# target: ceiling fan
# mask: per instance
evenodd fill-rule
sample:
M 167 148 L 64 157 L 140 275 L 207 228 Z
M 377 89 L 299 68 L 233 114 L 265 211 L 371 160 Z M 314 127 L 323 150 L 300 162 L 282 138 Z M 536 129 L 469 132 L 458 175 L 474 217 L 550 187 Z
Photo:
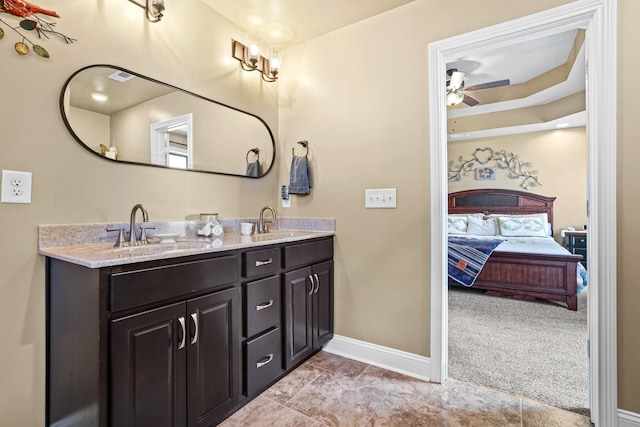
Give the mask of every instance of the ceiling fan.
M 464 86 L 464 78 L 466 74 L 454 68 L 451 69 L 447 70 L 446 97 L 447 106 L 454 106 L 463 103 L 469 106 L 477 105 L 480 102 L 465 93 L 469 92 L 510 85 L 510 79 L 494 81 L 467 87 L 466 89 Z

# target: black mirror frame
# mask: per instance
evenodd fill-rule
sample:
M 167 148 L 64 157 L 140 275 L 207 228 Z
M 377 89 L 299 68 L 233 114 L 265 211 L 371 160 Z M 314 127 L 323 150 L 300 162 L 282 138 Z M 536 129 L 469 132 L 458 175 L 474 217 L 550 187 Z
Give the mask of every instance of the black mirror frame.
M 175 86 L 129 70 L 118 66 L 107 64 L 95 64 L 83 67 L 74 72 L 65 82 L 60 92 L 59 105 L 61 116 L 67 129 L 73 137 L 81 146 L 94 155 L 102 159 L 112 162 L 135 165 L 155 167 L 164 169 L 193 172 L 207 173 L 230 176 L 245 177 L 243 178 L 258 179 L 264 177 L 272 170 L 276 160 L 276 146 L 274 137 L 272 132 L 266 121 L 256 115 L 229 105 L 197 94 L 180 88 Z M 233 110 L 253 117 L 257 119 L 264 125 L 268 132 L 271 140 L 273 150 L 273 154 L 271 162 L 262 175 L 257 177 L 241 174 L 237 174 L 200 169 L 188 169 L 172 168 L 167 166 L 126 160 L 116 160 L 103 156 L 92 149 L 80 139 L 78 135 L 74 132 L 68 120 L 65 112 L 64 103 L 65 93 L 72 79 L 78 74 L 85 70 L 97 67 L 108 67 L 120 70 L 140 78 L 169 87 L 173 89 L 195 97 Z

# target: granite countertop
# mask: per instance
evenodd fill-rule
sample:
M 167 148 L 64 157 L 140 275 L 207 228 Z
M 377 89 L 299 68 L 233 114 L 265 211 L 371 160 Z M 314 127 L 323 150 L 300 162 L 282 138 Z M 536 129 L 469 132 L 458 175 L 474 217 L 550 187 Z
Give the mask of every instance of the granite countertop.
M 150 222 L 157 229 L 147 231 L 152 243 L 145 245 L 115 248 L 116 233 L 106 233 L 106 228 L 120 228 L 126 224 L 86 224 L 42 225 L 38 226 L 39 242 L 39 254 L 92 268 L 106 267 L 155 260 L 262 246 L 279 243 L 293 242 L 334 235 L 334 219 L 293 219 L 280 218 L 277 227 L 269 233 L 244 236 L 239 233 L 239 222 L 252 221 L 247 219 L 222 221 L 225 232 L 220 238 L 198 236 L 195 231 L 199 225 L 199 221 Z M 151 236 L 170 233 L 177 235 L 174 242 L 160 243 L 158 239 Z

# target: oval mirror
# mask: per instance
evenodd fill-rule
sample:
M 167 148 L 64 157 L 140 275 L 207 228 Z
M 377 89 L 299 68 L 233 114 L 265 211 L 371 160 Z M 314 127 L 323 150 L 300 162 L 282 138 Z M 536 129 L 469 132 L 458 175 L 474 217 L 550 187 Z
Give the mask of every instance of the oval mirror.
M 60 99 L 61 114 L 69 131 L 80 144 L 96 155 L 111 161 L 250 177 L 264 176 L 273 166 L 275 155 L 275 143 L 272 132 L 264 120 L 255 115 L 122 68 L 106 65 L 93 65 L 81 69 L 72 74 L 63 87 Z

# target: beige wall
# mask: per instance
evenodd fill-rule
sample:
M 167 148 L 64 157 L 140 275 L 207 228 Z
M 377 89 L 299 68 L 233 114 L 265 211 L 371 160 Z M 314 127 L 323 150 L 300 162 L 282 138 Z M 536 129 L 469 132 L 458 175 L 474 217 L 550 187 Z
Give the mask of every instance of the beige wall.
M 177 220 L 202 212 L 219 212 L 221 218 L 257 216 L 262 205 L 274 204 L 277 191 L 277 172 L 259 180 L 127 165 L 118 165 L 93 155 L 78 144 L 66 130 L 58 109 L 59 92 L 69 75 L 83 66 L 99 63 L 114 64 L 260 115 L 278 135 L 277 84 L 262 83 L 257 73 L 241 72 L 238 62 L 231 58 L 231 39 L 243 37 L 244 31 L 224 19 L 199 0 L 172 1 L 162 22 L 152 25 L 145 21 L 142 9 L 127 1 L 43 0 L 40 6 L 57 10 L 60 15 L 56 29 L 79 40 L 70 46 L 54 38 L 41 42 L 52 55 L 48 61 L 33 54 L 20 58 L 12 49 L 19 37 L 1 23 L 6 35 L 0 41 L 3 65 L 0 70 L 3 103 L 0 103 L 1 169 L 33 172 L 33 196 L 31 205 L 0 204 L 0 219 L 3 243 L 0 248 L 0 426 L 31 427 L 44 425 L 45 367 L 45 259 L 37 255 L 37 224 L 118 221 L 127 222 L 133 204 L 141 203 L 146 207 L 152 220 Z M 2 19 L 17 26 L 18 21 L 3 13 Z
M 560 240 L 560 230 L 569 226 L 580 229 L 587 223 L 586 208 L 587 142 L 585 128 L 575 128 L 544 132 L 540 132 L 454 142 L 448 143 L 448 159 L 458 164 L 458 159 L 461 155 L 464 160 L 469 160 L 477 148 L 482 149 L 488 147 L 495 151 L 503 150 L 516 154 L 522 162 L 531 162 L 532 168 L 526 169 L 538 171 L 538 180 L 543 185 L 528 190 L 532 193 L 556 197 L 554 204 L 554 236 Z M 507 171 L 498 169 L 496 180 L 484 181 L 475 179 L 475 171 L 467 176 L 462 176 L 460 181 L 449 181 L 449 192 L 479 188 L 501 188 L 523 190 L 521 186 L 522 179 L 509 179 Z M 495 162 L 490 162 L 487 167 L 495 167 Z
M 14 35 L 6 29 L 0 47 L 4 52 L 0 74 L 2 85 L 4 101 L 0 105 L 2 143 L 0 169 L 33 171 L 33 203 L 29 205 L 0 204 L 0 218 L 5 244 L 0 246 L 0 425 L 30 427 L 44 424 L 44 259 L 36 254 L 36 225 L 46 223 L 125 221 L 133 204 L 143 203 L 153 220 L 177 219 L 213 209 L 225 217 L 256 215 L 262 205 L 275 203 L 279 185 L 287 183 L 291 149 L 300 138 L 310 140 L 315 182 L 311 196 L 294 197 L 291 210 L 278 209 L 280 214 L 337 218 L 336 259 L 336 333 L 422 355 L 429 356 L 429 196 L 427 43 L 562 4 L 570 0 L 545 0 L 530 2 L 460 0 L 456 7 L 465 13 L 453 13 L 449 3 L 422 0 L 286 50 L 278 99 L 278 84 L 261 83 L 258 75 L 240 71 L 237 62 L 229 58 L 230 39 L 245 34 L 196 0 L 187 0 L 170 9 L 160 24 L 146 24 L 140 9 L 128 2 L 90 2 L 78 0 L 47 1 L 40 6 L 57 9 L 62 16 L 56 29 L 80 40 L 70 46 L 56 40 L 43 42 L 53 58 L 19 57 L 13 53 Z M 64 81 L 76 69 L 94 63 L 112 63 L 247 110 L 264 117 L 278 138 L 279 169 L 258 180 L 113 164 L 88 153 L 69 136 L 58 113 L 58 95 Z M 640 414 L 640 370 L 636 355 L 640 349 L 639 315 L 634 303 L 640 300 L 640 289 L 635 280 L 640 270 L 634 254 L 640 231 L 636 224 L 639 145 L 636 120 L 640 85 L 634 73 L 640 62 L 634 18 L 640 15 L 640 5 L 634 0 L 621 0 L 619 82 L 619 172 L 619 377 L 620 407 Z M 364 188 L 398 188 L 398 210 L 364 210 Z
M 288 49 L 285 58 L 280 86 L 280 148 L 284 149 L 280 174 L 282 182 L 287 182 L 291 148 L 298 139 L 307 139 L 312 146 L 315 186 L 311 196 L 293 198 L 291 212 L 297 215 L 320 215 L 336 217 L 336 333 L 357 339 L 422 355 L 429 356 L 429 208 L 428 43 L 570 2 L 563 0 L 527 2 L 461 0 L 455 7 L 465 13 L 452 13 L 450 3 L 417 0 L 397 9 Z M 639 7 L 634 0 L 621 0 L 621 66 L 620 131 L 621 164 L 619 170 L 620 218 L 619 249 L 628 249 L 619 260 L 620 407 L 640 414 L 640 367 L 635 356 L 640 350 L 640 337 L 635 326 L 640 323 L 640 317 L 633 301 L 640 300 L 640 288 L 634 280 L 640 273 L 633 249 L 639 233 L 632 215 L 624 213 L 637 211 L 637 184 L 640 180 L 636 159 L 640 156 L 635 117 L 640 106 L 635 95 L 640 84 L 633 74 L 640 60 L 635 48 L 638 42 L 633 19 L 638 16 Z M 368 210 L 364 208 L 364 189 L 397 187 L 398 208 L 394 210 Z M 551 193 L 551 183 L 543 177 L 543 191 Z
M 618 292 L 618 361 L 619 407 L 640 414 L 640 365 L 637 360 L 640 349 L 640 312 L 637 307 L 640 297 L 640 287 L 638 281 L 640 274 L 640 265 L 637 254 L 637 243 L 640 239 L 640 228 L 637 224 L 636 214 L 640 208 L 638 183 L 640 182 L 640 168 L 637 163 L 640 155 L 638 116 L 640 112 L 640 103 L 635 95 L 640 89 L 640 81 L 633 76 L 633 69 L 640 67 L 640 51 L 637 47 L 639 42 L 636 17 L 640 16 L 640 2 L 633 0 L 621 0 L 619 4 L 619 22 L 618 99 L 618 171 L 617 178 L 618 192 L 617 216 Z

